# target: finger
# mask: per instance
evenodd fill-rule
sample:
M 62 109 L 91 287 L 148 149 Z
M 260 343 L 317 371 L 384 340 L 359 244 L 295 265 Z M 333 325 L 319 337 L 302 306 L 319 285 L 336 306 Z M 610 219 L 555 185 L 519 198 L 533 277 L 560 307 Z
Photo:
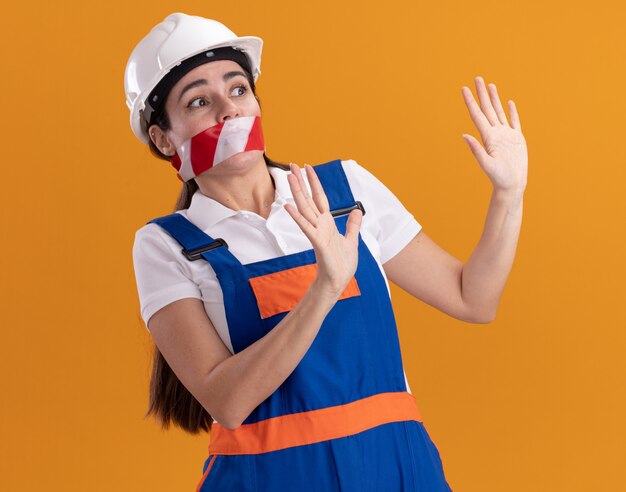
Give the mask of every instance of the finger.
M 308 189 L 312 186 L 310 182 L 307 184 L 302 176 L 302 169 L 298 168 L 299 173 L 296 173 L 296 178 L 298 178 L 298 182 L 303 195 L 316 218 L 317 216 L 318 218 L 321 213 L 311 195 L 311 191 Z M 306 164 L 303 166 L 306 168 Z
M 493 107 L 486 89 L 484 81 L 479 75 L 478 77 L 475 77 L 475 82 L 476 88 L 480 103 L 480 107 L 491 125 L 495 125 L 499 123 L 497 116 Z
M 313 224 L 317 224 L 317 216 L 320 214 L 313 210 L 304 193 L 303 188 L 306 189 L 301 177 L 301 172 L 299 167 L 294 164 L 290 165 L 292 174 L 287 176 L 291 189 L 293 197 L 295 201 L 299 212 L 308 220 Z
M 467 134 L 463 134 L 463 138 L 469 146 L 471 150 L 475 157 L 479 162 L 481 164 L 485 163 L 490 156 L 485 150 L 478 140 L 472 136 Z
M 320 213 L 317 206 L 313 200 L 309 191 L 307 184 L 302 176 L 301 168 L 294 164 L 294 167 L 298 170 L 294 174 L 298 182 L 302 195 L 308 206 L 311 210 L 312 216 L 319 217 Z
M 511 120 L 511 124 L 512 128 L 517 129 L 521 131 L 521 124 L 519 118 L 519 117 L 515 104 L 512 100 L 508 101 L 509 112 Z
M 315 236 L 315 229 L 310 223 L 293 205 L 289 204 L 284 204 L 285 209 L 294 220 L 301 229 L 302 231 L 312 243 Z
M 330 210 L 329 203 L 320 181 L 313 167 L 305 164 L 305 168 L 307 173 L 308 180 L 312 191 L 313 199 L 315 202 L 320 213 L 324 213 Z
M 303 206 L 300 210 L 311 222 L 313 224 L 317 224 L 317 218 L 321 215 L 309 192 L 309 189 L 302 176 L 302 169 L 298 166 L 294 164 L 292 170 L 292 172 L 300 190 Z M 314 220 L 309 218 L 314 217 Z
M 287 175 L 288 180 L 297 209 L 300 214 L 312 224 L 315 224 L 317 221 L 317 217 L 311 209 L 304 196 L 300 185 L 295 174 Z
M 471 91 L 468 87 L 462 86 L 462 93 L 471 118 L 474 123 L 480 134 L 484 137 L 491 126 L 489 122 L 477 104 Z
M 494 107 L 496 114 L 500 123 L 508 126 L 507 118 L 503 108 L 501 104 L 495 84 L 492 83 L 488 85 L 489 89 L 489 93 L 493 107 Z
M 351 211 L 348 217 L 346 224 L 346 231 L 345 238 L 353 243 L 357 243 L 360 228 L 362 221 L 363 215 L 361 209 L 356 209 Z

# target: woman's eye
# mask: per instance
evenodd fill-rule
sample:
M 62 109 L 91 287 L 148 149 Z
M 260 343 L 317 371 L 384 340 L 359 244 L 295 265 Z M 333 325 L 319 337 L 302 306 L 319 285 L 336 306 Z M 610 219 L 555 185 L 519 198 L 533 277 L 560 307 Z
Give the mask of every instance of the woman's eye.
M 204 98 L 200 97 L 199 97 L 191 100 L 188 106 L 191 107 L 198 107 L 206 105 L 206 101 Z M 202 103 L 204 104 L 199 104 Z
M 247 89 L 244 85 L 240 85 L 236 87 L 235 87 L 234 91 L 241 90 L 242 92 L 237 95 L 241 95 L 239 96 L 244 95 L 247 90 Z

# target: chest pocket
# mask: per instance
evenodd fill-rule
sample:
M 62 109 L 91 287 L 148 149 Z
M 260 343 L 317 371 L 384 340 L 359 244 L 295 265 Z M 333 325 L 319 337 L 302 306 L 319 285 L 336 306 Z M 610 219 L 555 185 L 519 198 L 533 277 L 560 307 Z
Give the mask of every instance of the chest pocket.
M 300 302 L 317 276 L 317 263 L 283 270 L 249 279 L 249 283 L 254 293 L 262 320 L 278 314 L 290 311 Z M 353 276 L 338 300 L 362 295 L 355 277 Z

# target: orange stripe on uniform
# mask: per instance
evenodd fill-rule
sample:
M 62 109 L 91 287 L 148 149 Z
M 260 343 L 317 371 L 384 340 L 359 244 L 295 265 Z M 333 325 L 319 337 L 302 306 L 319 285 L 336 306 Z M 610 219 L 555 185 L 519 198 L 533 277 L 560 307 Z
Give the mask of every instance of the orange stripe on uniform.
M 197 487 L 196 492 L 199 492 L 207 477 L 215 461 L 216 457 L 216 455 L 215 454 L 210 460 L 206 470 L 205 471 L 201 480 Z
M 317 273 L 317 263 L 314 263 L 248 279 L 255 295 L 261 316 L 264 319 L 283 312 L 291 311 L 301 300 L 316 277 Z M 360 295 L 360 291 L 355 278 L 353 277 L 338 300 Z
M 263 453 L 352 435 L 386 423 L 411 420 L 422 421 L 414 396 L 406 391 L 382 393 L 346 404 L 310 411 L 274 417 L 255 423 L 242 425 L 234 430 L 227 429 L 215 421 L 212 426 L 209 450 L 209 454 L 228 455 Z

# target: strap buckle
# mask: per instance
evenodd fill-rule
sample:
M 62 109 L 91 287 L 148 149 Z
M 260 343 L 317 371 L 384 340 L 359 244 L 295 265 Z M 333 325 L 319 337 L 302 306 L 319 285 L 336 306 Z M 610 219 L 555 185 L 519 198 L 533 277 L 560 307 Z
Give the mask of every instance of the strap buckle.
M 225 240 L 221 238 L 217 238 L 213 243 L 203 246 L 189 250 L 185 248 L 182 249 L 182 253 L 188 260 L 193 261 L 200 259 L 202 257 L 202 253 L 216 248 L 222 246 L 226 247 L 228 250 L 228 245 Z
M 350 207 L 339 209 L 330 212 L 333 217 L 335 217 L 349 213 L 353 210 L 357 208 L 361 210 L 362 214 L 365 215 L 365 210 L 361 202 L 356 200 L 355 205 L 354 205 Z

